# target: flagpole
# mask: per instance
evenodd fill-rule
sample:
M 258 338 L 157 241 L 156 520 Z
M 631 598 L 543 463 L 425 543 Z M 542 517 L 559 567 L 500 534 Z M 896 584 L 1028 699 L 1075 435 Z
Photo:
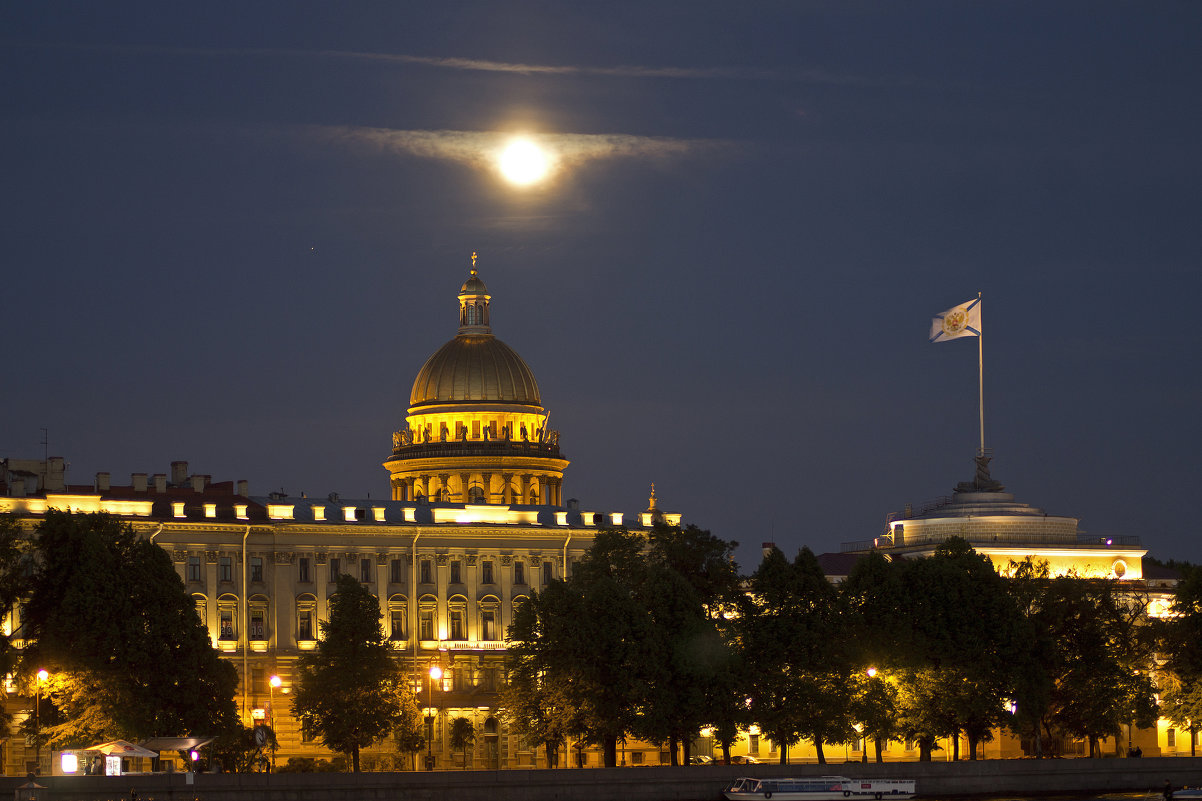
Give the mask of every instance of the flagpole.
M 978 374 L 979 408 L 980 446 L 980 455 L 985 456 L 984 416 L 983 395 L 983 320 L 982 318 L 981 330 L 977 337 L 978 341 Z M 980 308 L 981 293 L 978 291 L 978 305 Z

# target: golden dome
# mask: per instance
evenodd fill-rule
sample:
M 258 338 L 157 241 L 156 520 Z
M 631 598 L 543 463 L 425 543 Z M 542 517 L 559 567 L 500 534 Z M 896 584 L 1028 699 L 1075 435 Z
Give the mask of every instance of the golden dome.
M 491 334 L 461 334 L 444 345 L 429 358 L 418 374 L 411 392 L 410 407 L 441 403 L 486 402 L 510 403 L 537 406 L 541 405 L 537 383 L 531 369 L 515 351 Z

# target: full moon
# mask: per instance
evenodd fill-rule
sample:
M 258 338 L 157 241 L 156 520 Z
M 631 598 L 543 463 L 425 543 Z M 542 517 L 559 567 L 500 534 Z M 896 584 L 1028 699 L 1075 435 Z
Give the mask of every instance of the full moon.
M 501 153 L 499 159 L 499 168 L 503 176 L 511 183 L 522 186 L 533 184 L 546 177 L 551 167 L 551 160 L 545 152 L 528 139 L 515 139 L 508 144 Z

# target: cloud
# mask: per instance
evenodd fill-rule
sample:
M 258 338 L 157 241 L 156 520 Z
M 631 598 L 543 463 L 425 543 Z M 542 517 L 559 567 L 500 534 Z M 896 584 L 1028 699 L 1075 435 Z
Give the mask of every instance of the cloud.
M 146 45 L 115 45 L 3 42 L 4 46 L 44 49 L 210 57 L 277 57 L 333 59 L 416 65 L 447 70 L 504 73 L 523 75 L 580 76 L 600 76 L 626 78 L 639 78 L 761 80 L 821 84 L 875 86 L 909 85 L 914 81 L 904 77 L 868 77 L 828 72 L 820 69 L 768 69 L 736 66 L 702 67 L 623 65 L 608 66 L 527 64 L 472 58 L 429 56 L 341 50 L 308 50 L 277 48 L 205 48 Z
M 308 126 L 307 130 L 320 139 L 332 144 L 373 147 L 386 152 L 458 162 L 475 168 L 488 169 L 495 167 L 501 150 L 518 134 L 498 131 L 482 132 L 438 130 L 397 130 L 384 128 L 339 126 Z M 547 153 L 557 167 L 576 166 L 592 161 L 617 158 L 636 159 L 664 159 L 724 147 L 732 147 L 730 143 L 717 140 L 683 139 L 616 134 L 522 133 L 522 137 L 530 140 Z

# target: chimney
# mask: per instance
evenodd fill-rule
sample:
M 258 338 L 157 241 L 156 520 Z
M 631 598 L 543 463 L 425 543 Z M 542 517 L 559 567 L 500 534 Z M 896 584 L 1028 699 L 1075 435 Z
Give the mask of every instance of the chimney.
M 193 492 L 200 493 L 204 492 L 206 481 L 205 483 L 206 476 L 197 474 L 190 477 Z
M 237 480 L 237 495 L 244 497 L 248 497 L 248 480 Z
M 131 475 L 131 481 L 134 491 L 143 493 L 147 491 L 147 474 L 143 473 L 135 473 Z
M 98 472 L 96 475 L 96 488 L 98 492 L 108 492 L 111 488 L 111 476 L 109 472 Z
M 771 552 L 776 547 L 774 542 L 763 542 L 761 548 L 762 546 L 762 554 L 763 558 L 767 558 Z
M 171 464 L 171 483 L 176 486 L 182 486 L 187 483 L 188 469 L 188 461 L 173 461 Z
M 167 478 L 166 474 L 154 474 L 153 479 L 156 494 L 157 493 L 165 493 L 167 486 Z

